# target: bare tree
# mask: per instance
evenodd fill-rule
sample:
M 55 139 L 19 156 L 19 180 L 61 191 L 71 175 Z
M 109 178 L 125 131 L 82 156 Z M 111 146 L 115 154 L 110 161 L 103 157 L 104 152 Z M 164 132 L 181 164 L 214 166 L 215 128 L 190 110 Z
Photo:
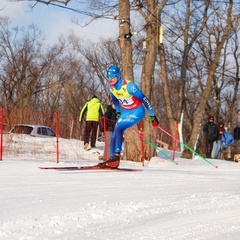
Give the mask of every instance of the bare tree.
M 6 18 L 0 22 L 0 45 L 2 71 L 1 70 L 0 78 L 1 84 L 4 90 L 4 99 L 2 99 L 3 103 L 7 108 L 12 107 L 29 107 L 31 108 L 35 106 L 34 96 L 34 92 L 39 80 L 38 75 L 39 77 L 38 65 L 40 62 L 41 54 L 41 50 L 42 46 L 40 42 L 41 36 L 41 32 L 37 28 L 33 26 L 29 26 L 28 30 L 26 31 L 16 28 L 11 31 L 9 28 L 9 20 Z M 17 38 L 22 34 L 22 38 Z
M 225 17 L 226 24 L 222 27 L 218 25 L 215 28 L 214 26 L 217 22 L 214 22 L 213 29 L 212 27 L 213 33 L 215 29 L 217 32 L 215 35 L 216 42 L 210 46 L 214 47 L 214 51 L 212 51 L 212 48 L 208 53 L 207 63 L 207 67 L 208 73 L 204 90 L 202 94 L 197 113 L 196 114 L 194 119 L 195 119 L 191 135 L 188 143 L 190 147 L 194 148 L 195 143 L 199 132 L 199 127 L 201 124 L 204 110 L 209 96 L 212 91 L 212 85 L 215 75 L 217 68 L 218 68 L 222 50 L 224 45 L 226 42 L 228 38 L 232 28 L 232 14 L 233 4 L 232 0 L 230 0 L 229 3 Z M 189 151 L 185 149 L 182 155 L 182 157 L 192 158 L 192 154 Z M 198 43 L 201 45 L 203 50 L 206 49 L 205 43 L 201 41 L 201 42 Z M 211 38 L 211 33 L 208 38 L 210 44 Z M 220 22 L 223 23 L 223 21 Z
M 239 38 L 239 33 L 240 27 L 239 22 L 240 18 L 238 14 L 237 14 L 233 16 L 234 20 L 233 21 L 232 36 L 229 40 L 229 41 L 231 48 L 232 55 L 234 60 L 233 64 L 228 64 L 230 65 L 230 69 L 227 73 L 229 73 L 226 77 L 226 73 L 225 71 L 223 75 L 224 77 L 230 80 L 226 83 L 228 88 L 230 86 L 233 90 L 230 92 L 226 92 L 223 96 L 224 99 L 227 106 L 228 106 L 227 110 L 228 111 L 224 113 L 226 123 L 228 123 L 228 128 L 231 129 L 234 127 L 234 124 L 238 125 L 237 121 L 237 117 L 239 109 L 238 109 L 240 104 L 239 100 L 240 72 L 240 59 Z
M 8 1 L 15 2 L 26 1 L 36 3 L 34 4 L 39 3 L 40 3 L 48 5 L 52 3 L 57 3 L 65 5 L 66 5 L 72 0 L 10 0 Z

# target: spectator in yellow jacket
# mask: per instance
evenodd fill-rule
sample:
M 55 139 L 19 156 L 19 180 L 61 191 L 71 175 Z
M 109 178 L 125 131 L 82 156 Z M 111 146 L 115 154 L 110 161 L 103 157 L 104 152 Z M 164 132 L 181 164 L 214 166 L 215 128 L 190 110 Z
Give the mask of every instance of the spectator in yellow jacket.
M 86 103 L 83 107 L 80 113 L 79 119 L 80 123 L 85 115 L 86 115 L 86 119 L 85 117 L 86 122 L 84 132 L 84 148 L 85 150 L 89 150 L 89 139 L 90 141 L 90 145 L 91 149 L 96 148 L 96 142 L 97 130 L 100 118 L 100 117 L 104 115 L 104 110 L 102 105 L 97 97 L 97 96 L 94 95 L 91 100 Z M 91 133 L 91 140 L 90 137 L 90 131 Z

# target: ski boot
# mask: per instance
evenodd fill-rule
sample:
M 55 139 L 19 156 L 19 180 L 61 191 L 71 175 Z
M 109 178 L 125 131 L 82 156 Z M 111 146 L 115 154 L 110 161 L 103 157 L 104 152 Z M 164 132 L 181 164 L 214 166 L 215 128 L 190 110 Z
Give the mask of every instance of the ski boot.
M 114 156 L 112 157 L 110 157 L 110 159 L 102 163 L 98 163 L 100 164 L 96 165 L 102 168 L 118 168 L 118 167 L 120 163 L 120 153 L 114 153 Z

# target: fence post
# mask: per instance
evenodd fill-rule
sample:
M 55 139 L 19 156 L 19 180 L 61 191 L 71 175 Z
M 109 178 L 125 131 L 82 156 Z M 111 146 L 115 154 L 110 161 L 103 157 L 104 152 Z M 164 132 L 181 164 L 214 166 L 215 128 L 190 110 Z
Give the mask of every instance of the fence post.
M 142 164 L 144 167 L 144 157 L 145 159 L 144 154 L 144 147 L 143 132 L 143 127 L 142 120 L 139 124 L 139 128 L 140 132 L 139 130 L 140 134 L 141 145 L 142 155 Z
M 104 145 L 104 152 L 103 157 L 105 162 L 106 161 L 108 160 L 107 157 L 109 154 L 108 154 L 110 150 L 109 149 L 107 146 L 109 146 L 109 143 L 107 142 L 108 140 L 106 136 L 106 123 L 107 125 L 106 121 L 106 117 L 105 116 L 101 117 L 103 118 L 103 122 L 104 130 L 103 128 L 104 132 L 103 130 Z
M 55 115 L 56 117 L 56 163 L 59 163 L 59 118 L 58 113 L 57 111 Z
M 4 107 L 1 107 L 1 114 L 0 129 L 0 161 L 2 161 L 3 149 L 3 135 L 4 119 Z

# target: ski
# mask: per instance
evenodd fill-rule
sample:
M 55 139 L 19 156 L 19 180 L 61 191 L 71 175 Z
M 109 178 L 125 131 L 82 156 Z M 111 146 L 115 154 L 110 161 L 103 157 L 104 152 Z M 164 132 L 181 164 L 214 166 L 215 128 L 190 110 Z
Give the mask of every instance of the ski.
M 114 171 L 124 171 L 133 172 L 142 171 L 141 169 L 125 168 L 113 168 L 107 167 L 103 168 L 95 165 L 96 166 L 70 166 L 48 167 L 38 167 L 39 169 L 46 170 L 50 170 L 67 171 L 72 171 L 87 170 L 91 170 Z

